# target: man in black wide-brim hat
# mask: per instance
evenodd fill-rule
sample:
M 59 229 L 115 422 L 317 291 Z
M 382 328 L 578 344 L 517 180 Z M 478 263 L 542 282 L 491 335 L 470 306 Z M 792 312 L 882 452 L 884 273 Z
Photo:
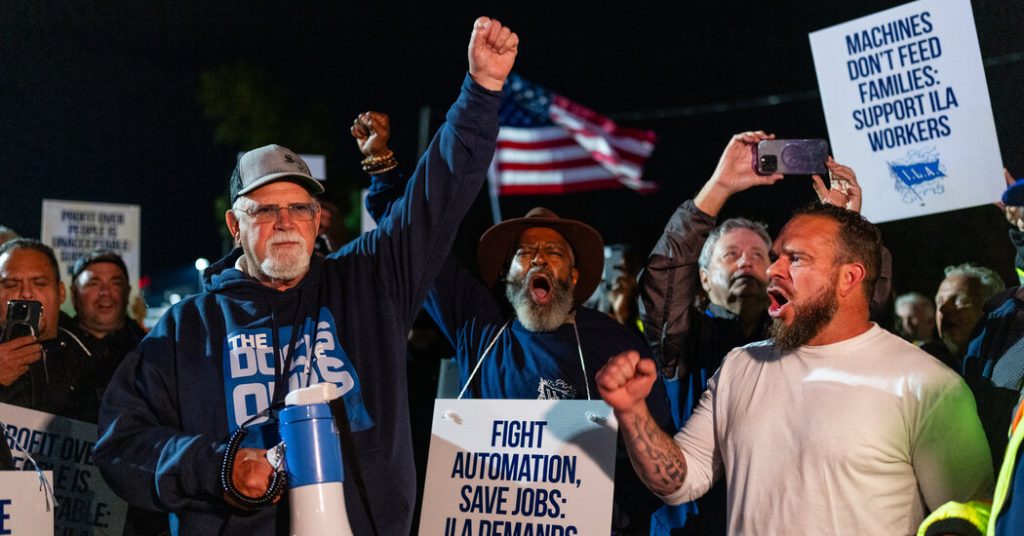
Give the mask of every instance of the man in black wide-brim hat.
M 463 397 L 499 399 L 598 399 L 594 374 L 616 352 L 631 349 L 649 356 L 649 349 L 641 339 L 606 314 L 581 306 L 599 285 L 604 262 L 603 241 L 598 231 L 583 222 L 562 218 L 546 208 L 537 207 L 523 217 L 507 220 L 490 228 L 482 235 L 477 249 L 481 279 L 467 272 L 451 254 L 423 305 L 455 348 Z M 637 481 L 625 459 L 617 462 L 616 503 L 623 508 L 613 521 L 613 532 L 628 530 L 630 534 L 647 525 L 650 513 L 662 503 Z M 389 128 L 387 115 L 369 111 L 355 120 L 351 130 L 367 160 L 391 154 L 386 145 Z M 391 203 L 402 194 L 404 179 L 395 167 L 383 172 L 370 172 L 373 180 L 365 203 L 372 217 L 379 220 L 388 212 Z M 661 410 L 661 424 L 667 431 L 673 428 L 664 387 L 657 383 L 647 403 Z

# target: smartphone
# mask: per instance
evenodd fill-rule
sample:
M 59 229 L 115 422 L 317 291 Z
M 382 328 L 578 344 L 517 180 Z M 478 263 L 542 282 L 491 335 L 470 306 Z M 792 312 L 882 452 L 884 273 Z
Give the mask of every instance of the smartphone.
M 21 300 L 9 300 L 7 304 L 7 312 L 2 339 L 2 343 L 13 339 L 28 335 L 38 337 L 39 331 L 39 324 L 42 311 L 42 305 L 39 301 Z
M 825 165 L 829 152 L 829 146 L 827 140 L 821 139 L 777 139 L 775 140 L 763 140 L 757 144 L 754 156 L 754 164 L 756 173 L 763 175 L 770 175 L 774 173 L 781 173 L 785 175 L 807 175 L 816 174 L 823 175 L 827 173 L 827 169 Z

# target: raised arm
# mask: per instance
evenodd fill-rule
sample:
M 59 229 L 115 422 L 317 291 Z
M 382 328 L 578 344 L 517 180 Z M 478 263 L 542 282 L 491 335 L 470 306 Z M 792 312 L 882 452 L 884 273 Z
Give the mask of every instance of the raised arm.
M 639 279 L 640 291 L 640 314 L 644 327 L 644 335 L 658 364 L 672 376 L 684 374 L 688 340 L 691 336 L 693 301 L 700 289 L 698 260 L 701 250 L 716 222 L 716 217 L 727 200 L 734 194 L 756 186 L 773 184 L 782 178 L 781 173 L 765 176 L 755 174 L 753 166 L 753 148 L 759 141 L 775 137 L 762 131 L 736 134 L 728 143 L 714 172 L 694 199 L 685 201 L 671 217 L 653 250 Z
M 687 473 L 686 460 L 681 450 L 671 437 L 661 430 L 644 402 L 657 378 L 657 369 L 653 360 L 641 358 L 636 351 L 628 351 L 613 357 L 596 375 L 596 382 L 602 398 L 613 408 L 632 464 L 639 477 L 651 491 L 658 495 L 667 496 L 677 491 L 684 483 Z
M 376 230 L 343 249 L 339 256 L 354 250 L 359 254 L 374 257 L 383 291 L 405 311 L 410 321 L 418 310 L 450 251 L 461 221 L 483 184 L 493 155 L 498 128 L 497 113 L 501 97 L 499 91 L 511 68 L 518 47 L 518 37 L 495 20 L 482 17 L 475 22 L 469 46 L 469 74 L 459 98 L 447 114 L 447 121 L 439 130 L 411 176 L 403 196 L 394 202 Z

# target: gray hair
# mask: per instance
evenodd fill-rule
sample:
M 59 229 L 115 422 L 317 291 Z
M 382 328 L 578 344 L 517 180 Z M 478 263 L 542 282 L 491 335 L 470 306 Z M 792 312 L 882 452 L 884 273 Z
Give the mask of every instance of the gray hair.
M 981 288 L 981 302 L 985 303 L 992 297 L 1006 288 L 1005 282 L 1001 278 L 996 272 L 988 268 L 968 263 L 947 266 L 944 271 L 946 277 L 953 276 L 963 276 L 973 278 L 979 281 Z
M 14 239 L 21 237 L 17 232 L 10 228 L 4 225 L 0 225 L 0 245 Z
M 772 241 L 764 223 L 759 222 L 743 218 L 731 218 L 724 221 L 714 229 L 710 233 L 701 251 L 699 258 L 699 267 L 703 270 L 707 268 L 710 263 L 712 253 L 717 242 L 724 234 L 737 229 L 746 229 L 755 233 L 764 240 L 767 249 L 771 248 Z
M 894 305 L 894 309 L 898 309 L 901 305 L 913 303 L 918 303 L 926 306 L 934 310 L 935 305 L 933 300 L 918 292 L 910 292 L 898 296 L 895 301 Z

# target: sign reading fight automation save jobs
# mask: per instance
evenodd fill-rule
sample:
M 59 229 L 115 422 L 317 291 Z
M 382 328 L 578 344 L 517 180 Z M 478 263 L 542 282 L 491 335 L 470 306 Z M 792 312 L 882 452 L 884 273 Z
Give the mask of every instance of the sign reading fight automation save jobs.
M 831 144 L 836 160 L 855 169 L 864 192 L 863 215 L 875 223 L 982 205 L 996 201 L 1005 187 L 997 137 L 971 7 L 969 0 L 920 0 L 809 34 Z
M 610 407 L 602 401 L 566 400 L 467 400 L 437 399 L 435 406 L 420 529 L 420 535 L 467 536 L 529 535 L 576 536 L 609 533 L 611 519 L 617 424 Z

